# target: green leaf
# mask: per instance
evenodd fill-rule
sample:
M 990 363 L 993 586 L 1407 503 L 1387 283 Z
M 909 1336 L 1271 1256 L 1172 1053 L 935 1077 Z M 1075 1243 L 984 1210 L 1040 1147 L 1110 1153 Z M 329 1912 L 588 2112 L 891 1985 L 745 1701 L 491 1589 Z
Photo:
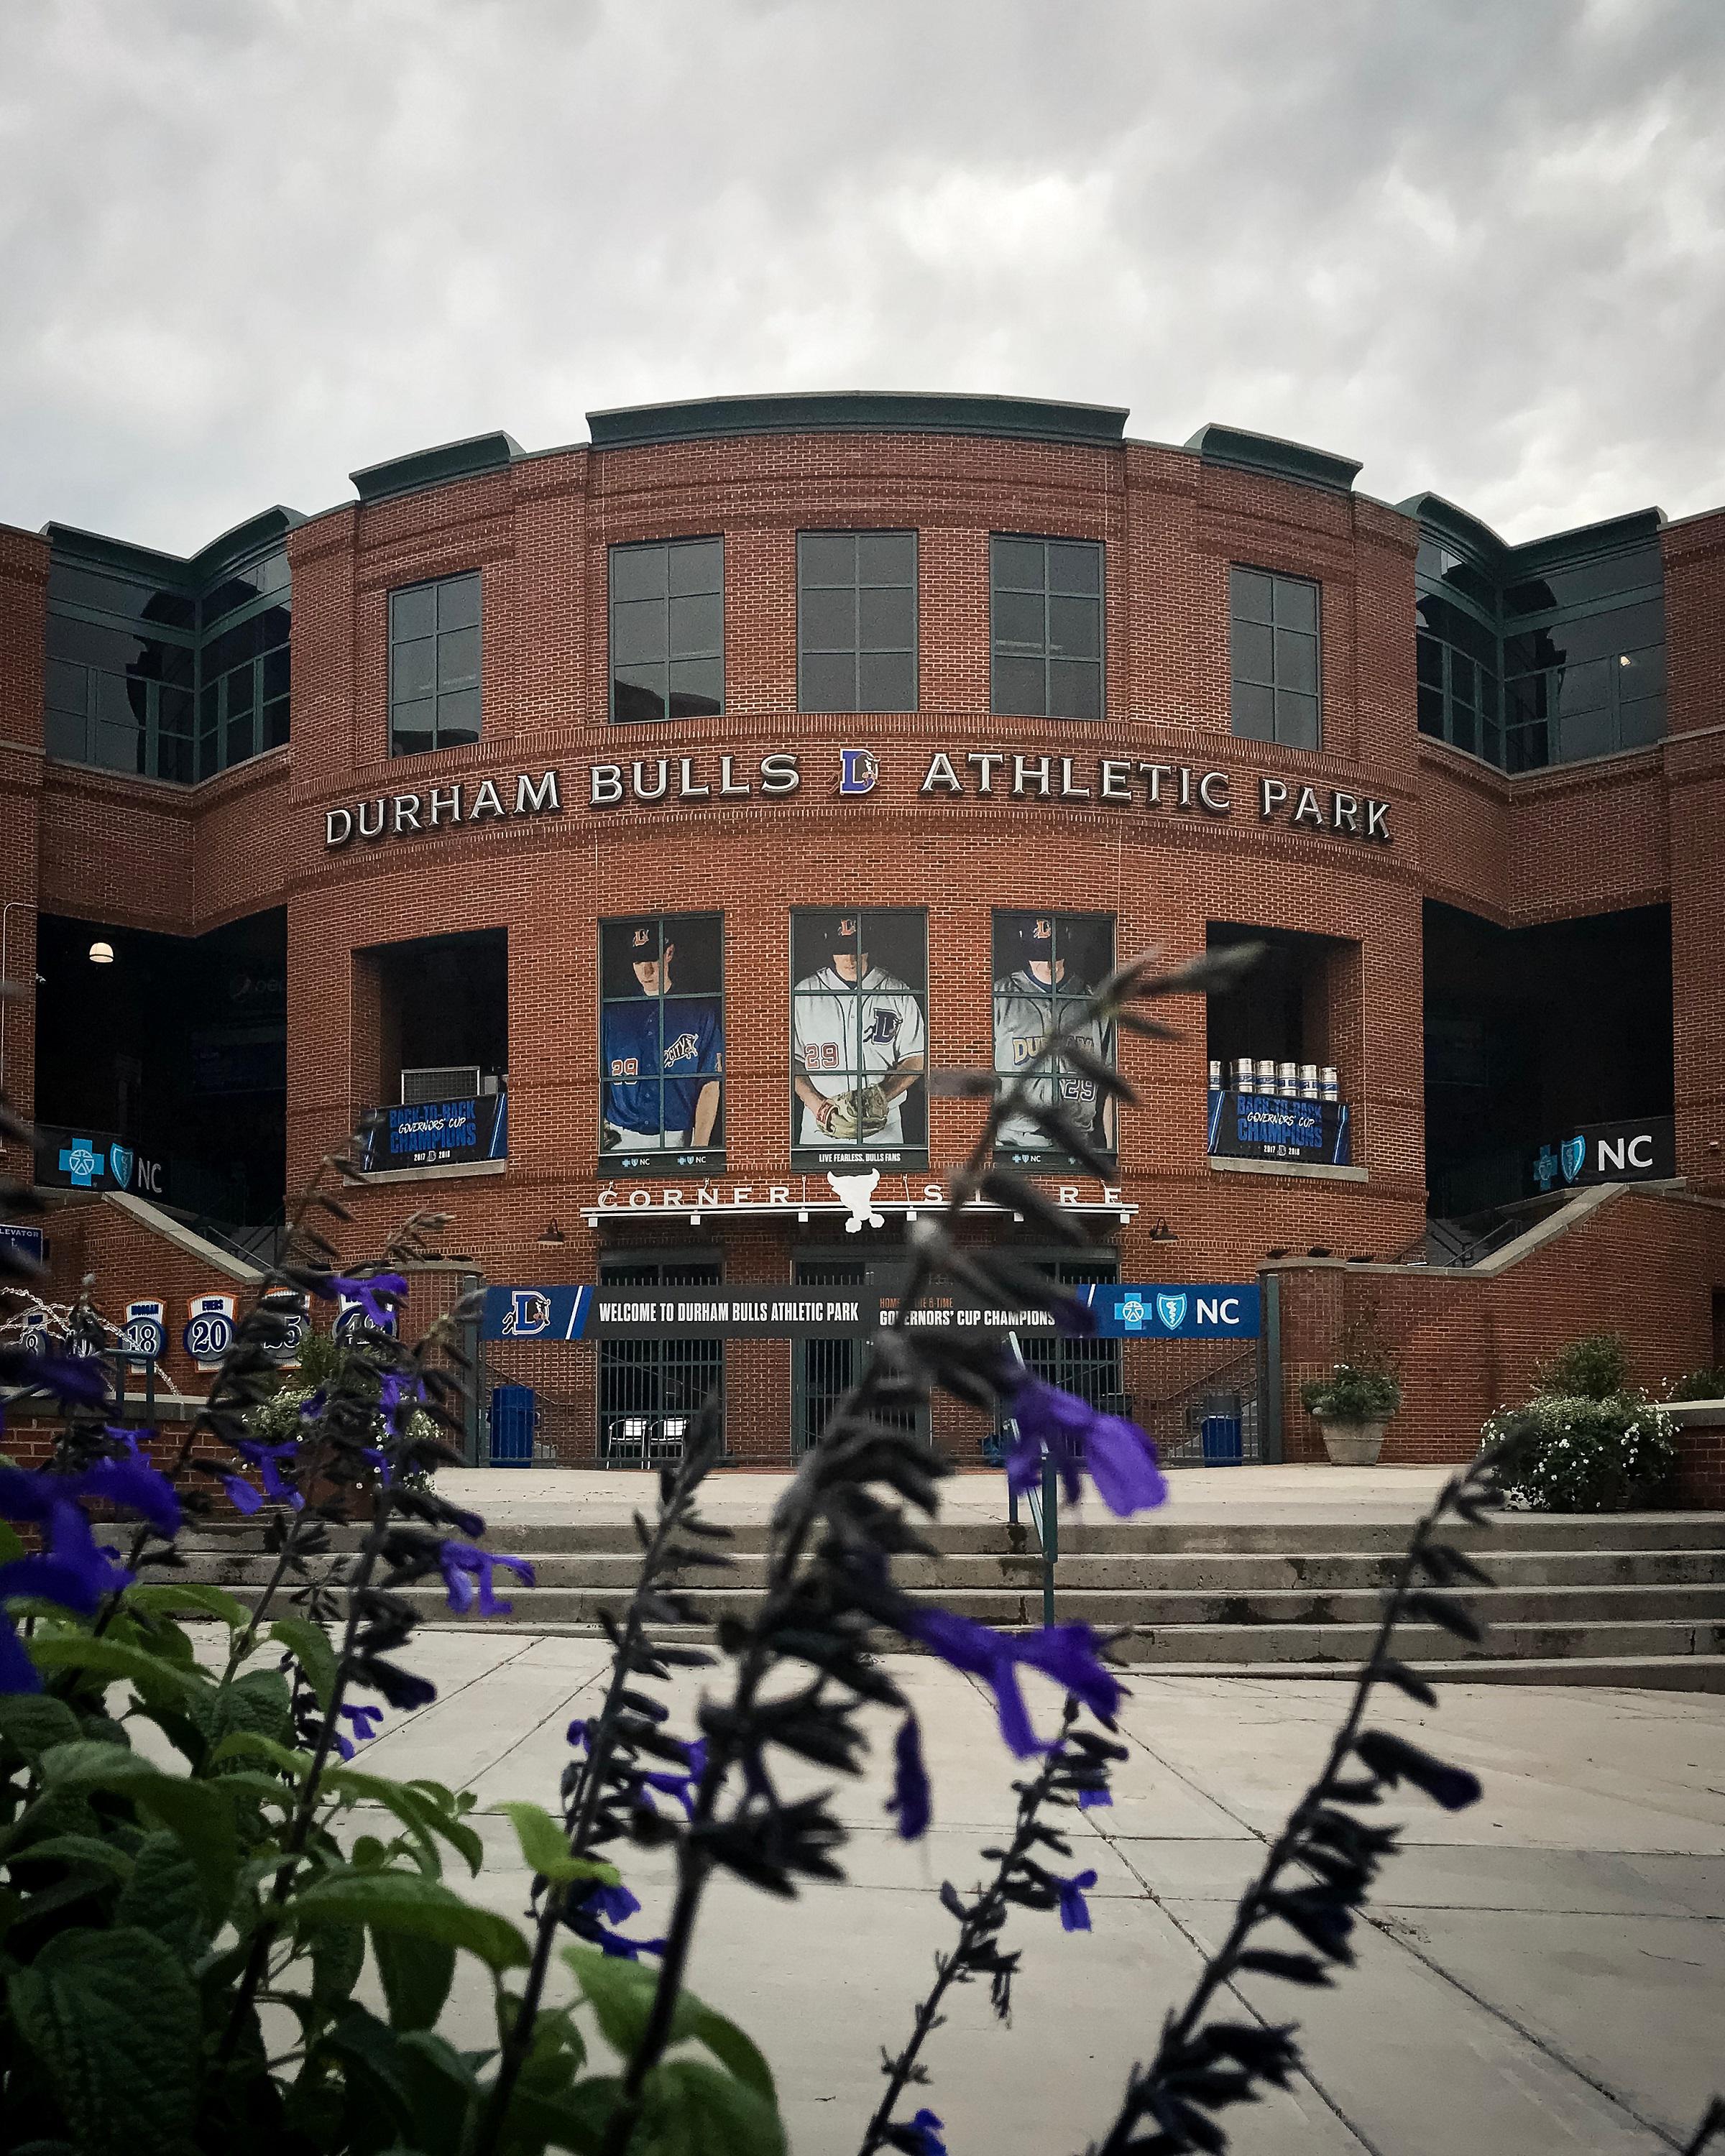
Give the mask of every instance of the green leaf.
M 122 1598 L 125 1609 L 150 1615 L 167 1615 L 182 1609 L 199 1610 L 218 1620 L 234 1630 L 248 1623 L 250 1614 L 235 1598 L 218 1586 L 187 1581 L 154 1582 L 126 1589 Z
M 304 1618 L 289 1617 L 276 1620 L 270 1627 L 267 1637 L 283 1645 L 300 1667 L 316 1695 L 320 1707 L 327 1713 L 336 1683 L 338 1665 L 335 1651 L 323 1628 Z
M 319 1928 L 313 1934 L 310 1947 L 312 1972 L 311 1999 L 314 2009 L 331 2014 L 347 2000 L 359 1980 L 364 1967 L 366 1936 L 362 1926 L 331 1925 Z
M 730 2075 L 696 2061 L 669 2062 L 650 2074 L 644 2087 L 642 2120 L 630 2146 L 640 2156 L 785 2156 L 787 2144 L 782 2123 L 773 2099 Z
M 301 1780 L 311 1764 L 311 1754 L 294 1749 L 254 1730 L 242 1729 L 231 1732 L 213 1747 L 204 1764 L 211 1768 L 234 1758 L 249 1757 L 264 1759 L 293 1776 L 295 1782 Z
M 390 2137 L 377 2135 L 380 2112 L 394 2128 L 393 2156 L 398 2151 L 424 2151 L 425 2156 L 457 2156 L 480 2093 L 469 2062 L 443 2040 L 429 2032 L 393 2030 L 361 2006 L 351 2005 L 326 2035 L 323 2046 L 340 2057 L 351 2097 L 358 2096 L 365 2131 L 341 2144 L 383 2148 Z
M 0 1521 L 0 1563 L 13 1562 L 23 1555 L 23 1546 L 21 1539 L 11 1526 L 3 1521 Z
M 655 1971 L 586 1945 L 565 1948 L 563 1957 L 595 2012 L 606 2041 L 625 2060 L 634 2056 L 645 2028 L 658 1982 Z M 774 2084 L 765 2059 L 744 2032 L 685 1989 L 680 1994 L 671 2022 L 669 2043 L 692 2041 L 703 2043 L 736 2078 L 770 2104 L 774 2101 Z
M 340 1796 L 346 1804 L 365 1800 L 382 1805 L 394 1814 L 407 1828 L 421 1855 L 423 1869 L 434 1876 L 441 1872 L 441 1862 L 434 1836 L 443 1836 L 464 1856 L 474 1876 L 481 1870 L 484 1856 L 483 1844 L 475 1830 L 443 1810 L 420 1786 L 365 1774 L 348 1767 L 330 1768 L 323 1777 L 323 1789 Z
M 179 1956 L 153 1933 L 133 1927 L 105 1931 L 69 1930 L 49 1940 L 30 1967 L 16 1972 L 8 1983 L 8 2001 L 17 2030 L 36 2056 L 64 2111 L 82 2156 L 151 2156 L 182 2151 L 196 2123 L 202 2030 L 197 1992 Z
M 218 1688 L 207 1689 L 193 1706 L 207 1744 L 212 1749 L 236 1730 L 262 1736 L 284 1747 L 290 1746 L 294 1734 L 290 1695 L 285 1677 L 277 1670 L 258 1669 L 248 1671 Z
M 217 1784 L 162 1774 L 146 1761 L 110 1743 L 85 1739 L 54 1747 L 42 1756 L 41 1770 L 48 1790 L 61 1793 L 106 1793 L 121 1796 L 177 1835 L 197 1867 L 204 1891 L 206 1912 L 213 1925 L 226 1916 L 238 1862 L 237 1837 L 231 1812 Z
M 521 2146 L 518 2136 L 526 2135 L 530 2147 L 534 2138 L 556 2148 L 575 2152 L 575 2156 L 596 2156 L 602 2148 L 605 2128 L 616 2103 L 621 2084 L 616 2076 L 588 2077 L 567 2092 L 551 2097 L 518 2083 L 508 2113 L 511 2135 L 506 2145 Z
M 298 1931 L 310 1931 L 330 1923 L 362 1923 L 396 1931 L 473 1953 L 494 1969 L 526 1965 L 531 1957 L 517 1928 L 494 1912 L 469 1905 L 441 1882 L 409 1871 L 341 1871 L 326 1872 L 285 1904 L 285 1918 Z
M 135 1927 L 151 1933 L 174 1951 L 182 1962 L 191 1963 L 208 1943 L 209 1929 L 204 1917 L 201 1878 L 195 1865 L 174 1834 L 161 1830 L 146 1836 L 136 1851 L 131 1876 L 122 1890 L 115 1910 L 115 1925 Z
M 408 1938 L 386 1928 L 373 1928 L 370 1938 L 388 2006 L 391 2025 L 399 2030 L 434 2029 L 452 1985 L 456 1959 L 454 1948 L 420 1938 Z
M 44 1694 L 0 1693 L 0 1738 L 18 1751 L 33 1767 L 44 1752 L 54 1746 L 78 1740 L 81 1729 L 77 1716 L 65 1702 Z
M 66 1630 L 38 1633 L 28 1641 L 28 1652 L 37 1668 L 45 1672 L 70 1670 L 100 1680 L 103 1686 L 129 1678 L 144 1699 L 169 1705 L 208 1694 L 213 1688 L 208 1675 L 200 1669 L 183 1670 L 128 1642 Z
M 116 1844 L 92 1835 L 69 1832 L 51 1835 L 12 1851 L 9 1860 L 12 1863 L 55 1861 L 69 1863 L 81 1862 L 107 1869 L 121 1879 L 129 1876 L 132 1868 L 132 1857 Z
M 542 1807 L 530 1802 L 504 1802 L 491 1808 L 494 1812 L 508 1816 L 514 1825 L 523 1857 L 531 1871 L 555 1882 L 595 1879 L 613 1886 L 620 1883 L 620 1875 L 614 1866 L 602 1861 L 576 1857 L 570 1851 L 563 1829 Z

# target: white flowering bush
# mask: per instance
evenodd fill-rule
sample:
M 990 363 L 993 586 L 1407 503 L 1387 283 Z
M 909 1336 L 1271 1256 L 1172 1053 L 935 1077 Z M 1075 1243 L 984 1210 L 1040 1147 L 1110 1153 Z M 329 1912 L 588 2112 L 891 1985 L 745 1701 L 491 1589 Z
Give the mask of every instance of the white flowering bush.
M 1507 1443 L 1511 1448 L 1499 1473 L 1507 1503 L 1515 1509 L 1568 1512 L 1602 1512 L 1646 1509 L 1666 1502 L 1677 1461 L 1674 1424 L 1660 1406 L 1641 1396 L 1620 1393 L 1604 1399 L 1541 1395 L 1522 1407 L 1499 1409 L 1485 1424 L 1481 1440 L 1487 1448 Z

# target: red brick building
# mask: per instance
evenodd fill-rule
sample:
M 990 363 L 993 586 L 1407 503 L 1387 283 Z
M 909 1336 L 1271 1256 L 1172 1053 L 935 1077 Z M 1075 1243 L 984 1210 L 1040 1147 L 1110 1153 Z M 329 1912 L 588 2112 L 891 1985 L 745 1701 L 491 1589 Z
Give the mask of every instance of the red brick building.
M 1181 448 L 1129 439 L 1122 411 L 1004 399 L 883 395 L 747 398 L 591 415 L 588 444 L 530 454 L 500 434 L 357 472 L 355 500 L 311 517 L 272 509 L 187 561 L 60 527 L 0 533 L 0 876 L 6 973 L 36 988 L 7 1009 L 0 1076 L 38 1124 L 57 1278 L 85 1265 L 98 1198 L 117 1187 L 244 1243 L 375 1108 L 394 1108 L 369 1184 L 347 1191 L 357 1255 L 416 1207 L 448 1214 L 440 1246 L 489 1283 L 850 1282 L 889 1288 L 907 1226 L 969 1146 L 983 1111 L 930 1079 L 1011 1065 L 1063 998 L 1119 955 L 1259 937 L 1266 958 L 1235 996 L 1176 1007 L 1178 1044 L 1107 1043 L 1142 1096 L 1113 1125 L 1075 1079 L 1065 1103 L 1117 1165 L 1106 1181 L 1042 1157 L 1026 1128 L 1016 1157 L 1101 1231 L 1096 1278 L 1263 1286 L 1263 1342 L 1142 1340 L 1074 1352 L 1073 1380 L 1128 1394 L 1165 1437 L 1262 1380 L 1256 1440 L 1294 1457 L 1312 1442 L 1294 1389 L 1362 1310 L 1403 1355 L 1409 1394 L 1389 1457 L 1454 1454 L 1550 1347 L 1601 1321 L 1626 1328 L 1649 1383 L 1720 1358 L 1725 1296 L 1725 983 L 1716 872 L 1725 787 L 1725 511 L 1668 524 L 1654 511 L 1513 548 L 1435 495 L 1389 506 L 1359 491 L 1347 459 L 1211 424 Z M 572 1460 L 651 1449 L 720 1366 L 738 1454 L 778 1458 L 812 1434 L 854 1351 L 847 1342 L 669 1340 L 570 1348 L 496 1342 L 490 1375 L 535 1387 L 541 1440 Z M 188 1251 L 161 1258 L 138 1214 L 106 1210 L 97 1299 L 185 1298 Z M 883 1225 L 855 1232 L 827 1177 L 872 1166 Z M 848 1133 L 834 1099 L 878 1081 L 891 1096 L 881 1127 Z M 995 1214 L 977 1229 L 1045 1255 L 1030 1228 Z

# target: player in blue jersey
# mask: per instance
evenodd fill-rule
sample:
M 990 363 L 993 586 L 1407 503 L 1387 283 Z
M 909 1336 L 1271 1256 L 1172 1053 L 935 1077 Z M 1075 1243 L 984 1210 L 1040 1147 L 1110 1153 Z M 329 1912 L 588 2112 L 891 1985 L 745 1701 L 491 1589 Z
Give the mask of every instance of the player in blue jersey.
M 608 1152 L 702 1150 L 711 1147 L 719 1113 L 724 1037 L 720 1004 L 713 998 L 676 996 L 670 979 L 676 945 L 664 940 L 656 920 L 619 924 L 639 995 L 604 1002 L 603 1016 L 603 1150 Z

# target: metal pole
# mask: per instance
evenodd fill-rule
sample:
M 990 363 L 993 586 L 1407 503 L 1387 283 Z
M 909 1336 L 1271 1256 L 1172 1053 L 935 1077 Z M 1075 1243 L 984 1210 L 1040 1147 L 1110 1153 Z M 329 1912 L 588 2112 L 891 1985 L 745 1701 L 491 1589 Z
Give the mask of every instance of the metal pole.
M 1045 1450 L 1042 1464 L 1043 1624 L 1051 1626 L 1055 1621 L 1055 1568 L 1058 1554 L 1058 1525 L 1059 1476 L 1052 1453 Z

